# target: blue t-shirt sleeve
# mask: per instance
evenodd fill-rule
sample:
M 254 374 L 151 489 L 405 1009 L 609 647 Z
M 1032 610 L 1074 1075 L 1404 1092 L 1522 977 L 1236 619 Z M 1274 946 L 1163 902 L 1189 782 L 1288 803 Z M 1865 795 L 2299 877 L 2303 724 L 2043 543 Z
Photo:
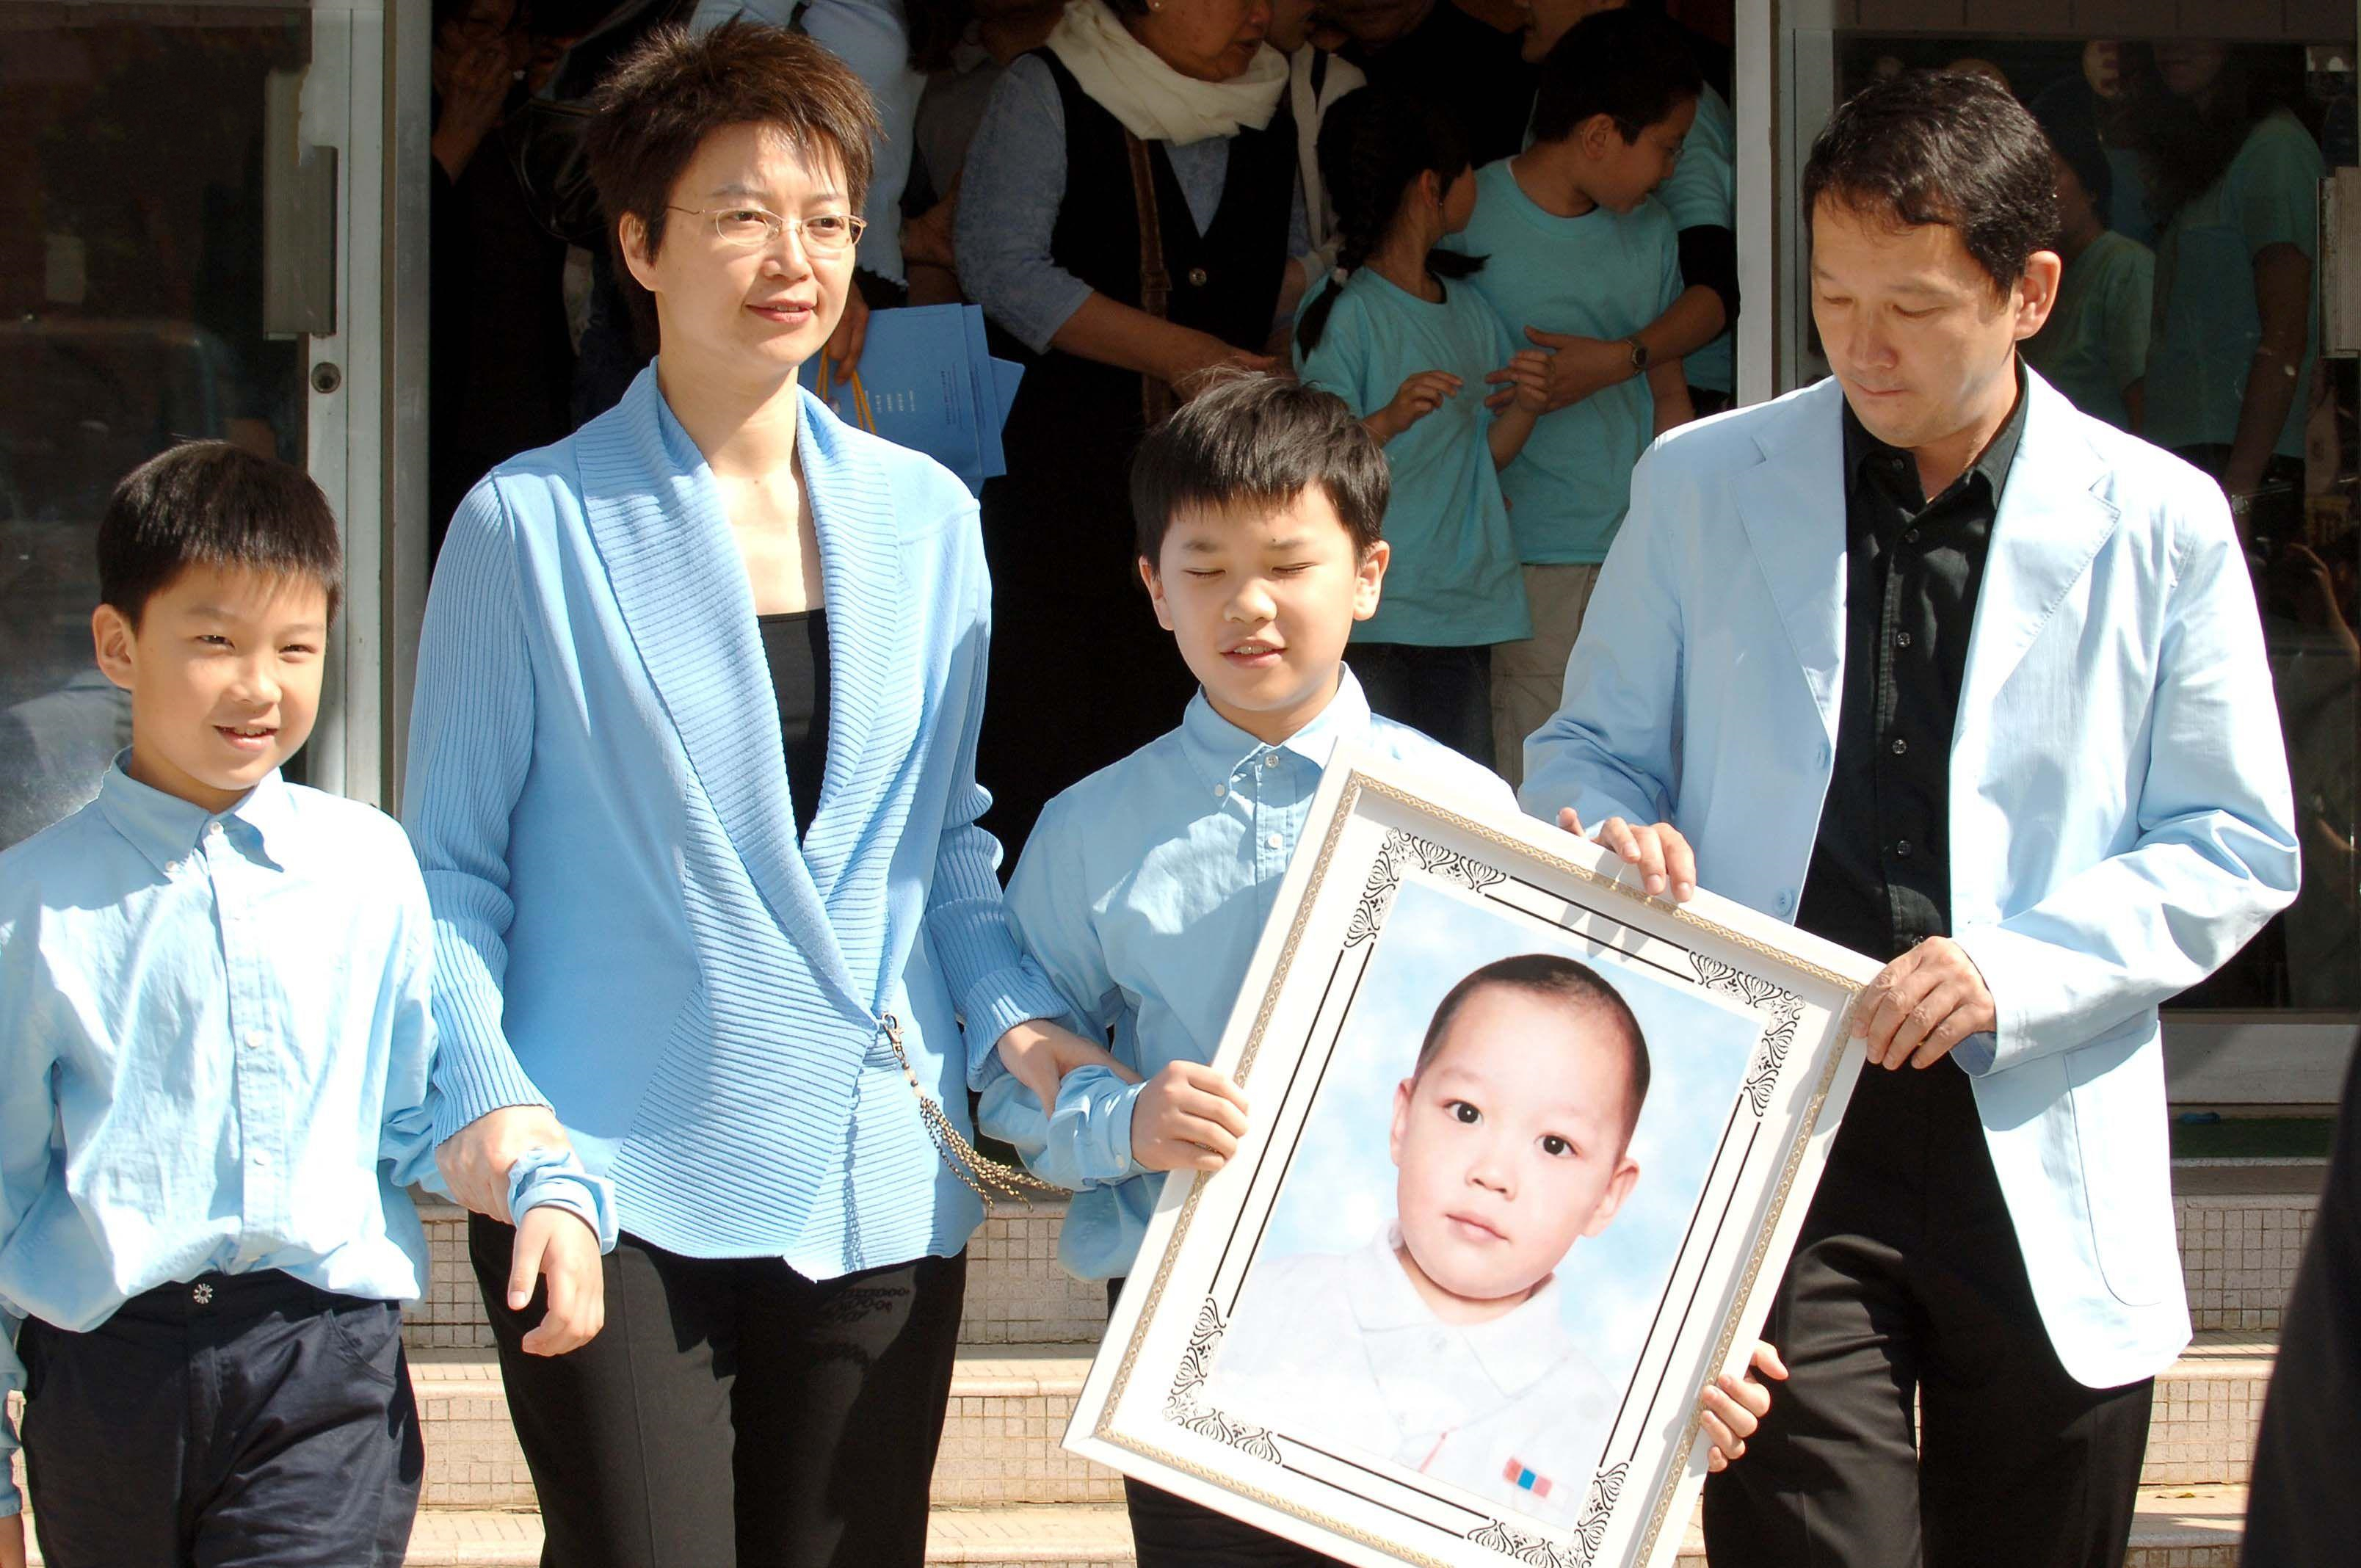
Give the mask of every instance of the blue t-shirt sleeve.
M 2308 257 L 2317 256 L 2317 191 L 2324 167 L 2316 147 L 2299 124 L 2274 118 L 2256 126 L 2224 176 L 2224 210 L 2239 229 L 2250 258 L 2275 244 L 2293 244 Z
M 1294 350 L 1300 378 L 1340 397 L 1357 418 L 1364 418 L 1392 398 L 1389 389 L 1380 399 L 1369 380 L 1371 352 L 1369 323 L 1357 300 L 1348 292 L 1338 298 L 1327 319 L 1318 348 L 1306 355 L 1299 338 Z M 1334 289 L 1333 283 L 1322 282 L 1313 287 L 1323 292 Z

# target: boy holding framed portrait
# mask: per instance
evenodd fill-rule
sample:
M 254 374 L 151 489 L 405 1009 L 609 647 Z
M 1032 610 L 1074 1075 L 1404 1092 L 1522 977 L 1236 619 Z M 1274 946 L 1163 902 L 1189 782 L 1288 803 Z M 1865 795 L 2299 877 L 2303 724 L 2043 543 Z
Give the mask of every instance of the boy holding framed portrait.
M 1400 763 L 1441 790 L 1509 809 L 1512 797 L 1499 777 L 1411 729 L 1373 715 L 1342 657 L 1352 626 L 1376 610 L 1388 554 L 1378 533 L 1389 486 L 1378 444 L 1334 395 L 1263 376 L 1238 376 L 1202 392 L 1145 441 L 1132 469 L 1140 575 L 1158 616 L 1202 685 L 1176 729 L 1064 792 L 1045 809 L 1008 886 L 1011 927 L 1071 1003 L 1085 1034 L 1096 1031 L 1139 1080 L 1097 1066 L 1067 1074 L 1049 1112 L 1012 1077 L 998 1075 L 984 1089 L 978 1124 L 1016 1147 L 1037 1175 L 1077 1191 L 1060 1236 L 1060 1261 L 1071 1273 L 1122 1288 L 1170 1170 L 1217 1171 L 1236 1149 L 1249 1110 L 1235 1083 L 1209 1067 L 1330 761 L 1341 745 Z M 1130 1478 L 1126 1492 L 1141 1565 L 1320 1563 L 1324 1557 Z M 1733 1456 L 1769 1402 L 1766 1389 L 1731 1378 L 1705 1395 L 1708 1436 Z

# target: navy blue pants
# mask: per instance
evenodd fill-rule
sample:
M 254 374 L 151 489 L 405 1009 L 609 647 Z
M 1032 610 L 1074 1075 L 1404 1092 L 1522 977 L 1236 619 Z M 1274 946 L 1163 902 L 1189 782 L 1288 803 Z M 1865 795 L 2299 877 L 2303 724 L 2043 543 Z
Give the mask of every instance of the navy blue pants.
M 34 1525 L 48 1568 L 398 1568 L 404 1559 L 423 1473 L 421 1431 L 400 1338 L 399 1304 L 324 1293 L 277 1271 L 235 1276 L 209 1275 L 137 1296 L 97 1330 L 75 1334 L 28 1318 L 19 1333 L 27 1397 L 22 1431 Z

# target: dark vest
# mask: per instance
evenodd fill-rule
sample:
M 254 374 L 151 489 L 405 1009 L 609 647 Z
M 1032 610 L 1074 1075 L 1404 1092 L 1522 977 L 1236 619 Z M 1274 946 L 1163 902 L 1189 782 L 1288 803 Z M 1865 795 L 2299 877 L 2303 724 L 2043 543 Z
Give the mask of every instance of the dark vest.
M 1259 351 L 1268 335 L 1286 267 L 1297 149 L 1291 115 L 1283 96 L 1268 126 L 1243 130 L 1231 139 L 1222 196 L 1208 232 L 1199 235 L 1162 142 L 1149 142 L 1164 258 L 1170 283 L 1167 317 L 1245 349 Z M 1129 154 L 1122 124 L 1086 93 L 1052 51 L 1037 50 L 1058 86 L 1066 130 L 1068 176 L 1051 240 L 1051 259 L 1114 302 L 1136 307 L 1141 303 L 1140 229 Z M 1031 356 L 1007 432 L 1011 471 L 1016 473 L 1019 452 L 1044 441 L 1069 454 L 1078 434 L 1119 443 L 1119 461 L 1126 465 L 1142 425 L 1139 375 L 1053 350 Z

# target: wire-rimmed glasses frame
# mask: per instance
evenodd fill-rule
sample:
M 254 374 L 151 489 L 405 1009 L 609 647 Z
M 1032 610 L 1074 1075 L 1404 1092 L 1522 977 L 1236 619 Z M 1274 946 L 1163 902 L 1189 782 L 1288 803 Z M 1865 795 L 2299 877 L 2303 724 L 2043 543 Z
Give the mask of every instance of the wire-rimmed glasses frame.
M 807 254 L 834 256 L 853 249 L 867 224 L 860 215 L 833 212 L 792 218 L 743 203 L 695 209 L 668 204 L 666 210 L 701 217 L 719 242 L 734 249 L 752 250 L 775 244 L 782 234 L 793 233 Z

